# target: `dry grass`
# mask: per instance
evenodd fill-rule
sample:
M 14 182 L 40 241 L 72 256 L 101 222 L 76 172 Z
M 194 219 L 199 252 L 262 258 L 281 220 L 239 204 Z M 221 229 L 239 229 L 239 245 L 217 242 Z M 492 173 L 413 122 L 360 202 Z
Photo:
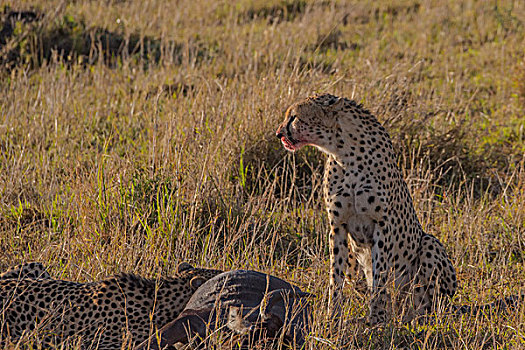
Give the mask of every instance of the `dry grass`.
M 390 131 L 424 228 L 444 242 L 460 277 L 460 287 L 455 304 L 477 304 L 524 290 L 525 167 L 523 157 L 525 150 L 525 7 L 522 1 L 310 1 L 288 0 L 221 2 L 209 0 L 191 1 L 0 1 L 14 10 L 31 10 L 45 15 L 32 22 L 17 21 L 0 50 L 0 245 L 1 266 L 32 260 L 44 261 L 58 277 L 82 281 L 94 280 L 122 270 L 150 276 L 172 272 L 183 259 L 202 266 L 257 269 L 283 277 L 316 294 L 313 337 L 308 341 L 309 348 L 525 349 L 525 307 L 508 316 L 451 318 L 443 316 L 434 325 L 413 327 L 393 325 L 383 330 L 370 330 L 350 321 L 365 314 L 366 302 L 348 289 L 344 324 L 331 332 L 325 313 L 328 280 L 326 220 L 319 188 L 323 156 L 312 148 L 288 155 L 273 135 L 287 105 L 314 92 L 328 92 L 357 99 L 379 117 Z

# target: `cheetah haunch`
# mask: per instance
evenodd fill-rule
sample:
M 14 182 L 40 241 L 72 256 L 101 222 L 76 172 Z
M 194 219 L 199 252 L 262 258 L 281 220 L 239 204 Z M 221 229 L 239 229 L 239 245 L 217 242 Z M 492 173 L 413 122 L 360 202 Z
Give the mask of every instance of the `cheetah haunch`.
M 324 176 L 324 193 L 330 228 L 329 240 L 330 262 L 330 313 L 339 313 L 344 276 L 354 278 L 363 272 L 372 295 L 368 320 L 370 324 L 384 323 L 391 318 L 391 299 L 385 287 L 393 285 L 395 290 L 411 298 L 411 313 L 420 314 L 429 311 L 437 296 L 452 296 L 457 288 L 455 271 L 442 245 L 435 237 L 424 232 L 417 217 L 408 188 L 396 164 L 396 159 L 389 135 L 375 117 L 353 101 L 327 94 L 310 97 L 289 107 L 284 121 L 275 133 L 287 150 L 294 151 L 306 145 L 313 145 L 328 155 Z M 402 304 L 398 299 L 398 306 Z
M 245 339 L 245 346 L 252 347 L 254 342 L 263 339 L 274 339 L 283 333 L 285 341 L 299 348 L 304 344 L 305 336 L 309 331 L 309 322 L 310 306 L 306 298 L 309 294 L 281 279 L 255 271 L 238 270 L 223 273 L 205 282 L 194 294 L 178 318 L 161 329 L 158 338 L 155 334 L 147 341 L 140 345 L 139 349 L 156 349 L 173 348 L 177 343 L 187 344 L 196 334 L 202 339 L 215 330 L 223 326 L 237 333 L 248 335 Z
M 120 274 L 102 281 L 83 283 L 51 279 L 42 264 L 34 263 L 19 266 L 9 270 L 0 276 L 1 338 L 16 341 L 35 331 L 43 343 L 43 347 L 51 346 L 70 337 L 81 337 L 82 348 L 119 349 L 126 342 L 138 344 L 148 338 L 151 330 L 161 327 L 179 315 L 192 295 L 205 281 L 222 272 L 217 270 L 195 268 L 187 263 L 180 264 L 174 277 L 156 280 L 143 278 L 133 274 Z

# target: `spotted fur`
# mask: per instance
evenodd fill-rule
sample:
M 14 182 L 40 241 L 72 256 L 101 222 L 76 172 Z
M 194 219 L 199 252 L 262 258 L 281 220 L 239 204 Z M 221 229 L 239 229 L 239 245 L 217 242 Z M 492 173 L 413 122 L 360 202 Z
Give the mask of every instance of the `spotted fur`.
M 47 270 L 43 264 L 39 262 L 31 262 L 14 266 L 9 268 L 4 272 L 0 274 L 0 279 L 34 279 L 38 278 L 43 279 L 50 279 L 51 277 Z
M 8 336 L 14 342 L 25 334 L 36 331 L 46 345 L 53 345 L 69 337 L 80 337 L 84 348 L 111 349 L 120 349 L 125 342 L 137 344 L 148 338 L 151 331 L 173 320 L 183 309 L 190 298 L 198 287 L 207 280 L 221 272 L 217 270 L 195 268 L 185 262 L 179 266 L 177 275 L 171 278 L 162 278 L 158 280 L 147 279 L 133 274 L 119 274 L 102 281 L 87 283 L 80 283 L 46 278 L 4 279 L 0 280 L 1 332 L 3 340 Z
M 327 94 L 310 97 L 289 107 L 284 120 L 276 132 L 286 149 L 294 151 L 305 145 L 314 145 L 328 155 L 324 176 L 324 193 L 330 228 L 329 240 L 330 262 L 330 310 L 336 314 L 340 307 L 341 289 L 346 276 L 354 279 L 362 273 L 372 294 L 370 304 L 369 323 L 376 324 L 388 321 L 391 316 L 391 296 L 386 287 L 392 285 L 404 295 L 411 295 L 412 307 L 418 313 L 428 312 L 437 296 L 452 296 L 456 290 L 456 274 L 443 246 L 435 237 L 424 232 L 417 217 L 407 185 L 398 168 L 390 137 L 378 120 L 360 105 L 348 99 Z

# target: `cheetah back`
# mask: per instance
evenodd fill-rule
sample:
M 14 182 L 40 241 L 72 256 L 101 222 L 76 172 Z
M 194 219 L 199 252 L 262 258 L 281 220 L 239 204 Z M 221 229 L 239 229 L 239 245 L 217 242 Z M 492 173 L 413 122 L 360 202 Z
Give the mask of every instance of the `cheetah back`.
M 51 275 L 49 274 L 46 268 L 42 263 L 38 262 L 31 262 L 29 263 L 25 263 L 8 268 L 6 271 L 0 274 L 0 279 L 16 279 L 31 278 L 35 279 L 39 278 L 42 279 L 51 279 Z

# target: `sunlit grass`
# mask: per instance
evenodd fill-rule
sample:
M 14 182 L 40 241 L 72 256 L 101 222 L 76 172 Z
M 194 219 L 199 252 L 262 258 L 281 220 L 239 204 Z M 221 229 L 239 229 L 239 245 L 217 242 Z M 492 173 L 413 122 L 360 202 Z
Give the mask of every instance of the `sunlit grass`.
M 3 267 L 32 259 L 44 262 L 57 277 L 89 282 L 123 270 L 150 276 L 173 273 L 179 261 L 223 269 L 248 268 L 273 273 L 315 294 L 312 337 L 307 341 L 310 349 L 398 348 L 439 349 L 524 348 L 524 308 L 488 320 L 482 315 L 458 318 L 438 314 L 435 324 L 406 326 L 394 324 L 382 330 L 371 330 L 354 321 L 367 313 L 367 301 L 348 288 L 343 320 L 338 326 L 327 321 L 328 252 L 326 241 L 327 226 L 320 188 L 324 155 L 312 148 L 286 154 L 273 134 L 288 104 L 315 92 L 328 92 L 353 98 L 377 115 L 390 132 L 424 229 L 443 241 L 461 280 L 455 304 L 478 304 L 522 291 L 524 283 L 525 178 L 523 165 L 525 109 L 525 7 L 518 1 L 259 1 L 218 2 L 214 1 L 84 1 L 72 2 L 35 0 L 22 2 L 0 1 L 14 10 L 32 10 L 46 15 L 36 22 L 18 24 L 0 55 L 0 262 Z

